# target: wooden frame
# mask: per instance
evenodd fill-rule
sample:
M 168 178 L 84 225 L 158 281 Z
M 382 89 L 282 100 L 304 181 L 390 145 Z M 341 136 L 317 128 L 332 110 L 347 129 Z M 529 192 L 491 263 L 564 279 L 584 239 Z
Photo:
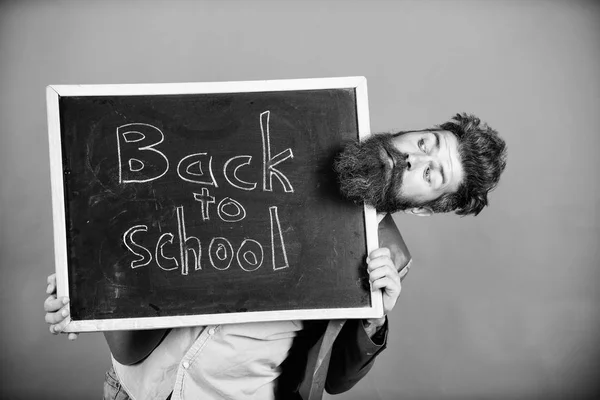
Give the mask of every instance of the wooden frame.
M 117 96 L 227 93 L 333 89 L 350 88 L 355 90 L 359 137 L 361 141 L 370 134 L 367 88 L 367 83 L 364 77 L 335 78 L 199 83 L 96 85 L 52 85 L 47 87 L 47 101 L 52 199 L 55 262 L 58 297 L 69 296 L 67 240 L 61 141 L 59 98 L 67 96 Z M 380 292 L 371 292 L 371 308 L 347 308 L 294 310 L 176 316 L 90 320 L 69 320 L 65 332 L 112 330 L 150 329 L 183 326 L 282 320 L 316 319 L 378 318 L 383 316 L 382 296 Z M 366 206 L 364 210 L 367 244 L 367 251 L 370 252 L 378 247 L 378 223 L 375 209 Z

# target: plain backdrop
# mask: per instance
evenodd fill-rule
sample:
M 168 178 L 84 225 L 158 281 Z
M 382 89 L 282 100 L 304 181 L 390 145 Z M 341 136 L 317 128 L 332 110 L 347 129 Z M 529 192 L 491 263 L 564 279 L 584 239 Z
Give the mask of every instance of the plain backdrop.
M 109 366 L 109 352 L 101 334 L 84 334 L 75 342 L 49 334 L 42 309 L 47 275 L 53 272 L 53 258 L 45 94 L 46 84 L 142 83 L 303 78 L 364 75 L 368 80 L 372 131 L 419 129 L 442 123 L 461 110 L 476 114 L 501 133 L 509 147 L 508 165 L 498 189 L 490 195 L 491 206 L 475 218 L 444 215 L 422 218 L 400 214 L 394 215 L 413 255 L 415 264 L 404 284 L 399 303 L 390 315 L 389 345 L 367 377 L 339 399 L 568 399 L 598 398 L 600 305 L 600 161 L 600 4 L 592 1 L 486 1 L 4 1 L 0 3 L 0 190 L 1 397 L 8 399 L 100 399 L 104 372 Z

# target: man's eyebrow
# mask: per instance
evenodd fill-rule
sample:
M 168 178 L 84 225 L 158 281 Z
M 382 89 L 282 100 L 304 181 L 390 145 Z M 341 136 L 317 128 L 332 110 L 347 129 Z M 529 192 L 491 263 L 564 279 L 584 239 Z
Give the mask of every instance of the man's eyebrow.
M 440 163 L 440 172 L 442 176 L 442 184 L 445 185 L 446 183 L 446 177 L 443 166 Z
M 437 150 L 439 151 L 440 147 L 440 137 L 438 132 L 436 131 L 431 132 L 434 134 L 436 140 L 435 145 Z M 442 178 L 442 185 L 445 185 L 446 183 L 446 176 L 444 170 L 443 165 L 440 164 L 440 171 Z
M 436 149 L 439 150 L 440 146 L 440 140 L 439 133 L 436 131 L 431 132 L 434 134 L 436 140 L 435 145 Z

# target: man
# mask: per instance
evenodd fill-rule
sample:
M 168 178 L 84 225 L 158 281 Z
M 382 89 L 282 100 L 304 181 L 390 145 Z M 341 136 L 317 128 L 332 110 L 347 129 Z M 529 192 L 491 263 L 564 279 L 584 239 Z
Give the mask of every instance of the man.
M 339 175 L 341 190 L 348 198 L 358 203 L 362 201 L 375 207 L 378 212 L 391 213 L 401 211 L 419 215 L 430 215 L 434 213 L 455 211 L 458 215 L 477 214 L 488 204 L 487 194 L 495 188 L 506 165 L 506 144 L 494 130 L 474 116 L 465 114 L 457 114 L 454 119 L 433 129 L 377 135 L 362 143 L 349 145 L 335 165 Z
M 495 131 L 472 115 L 457 114 L 452 120 L 433 129 L 374 135 L 362 143 L 350 143 L 337 158 L 335 164 L 342 193 L 357 204 L 365 203 L 375 207 L 379 214 L 380 248 L 370 253 L 367 259 L 367 268 L 373 289 L 382 291 L 385 315 L 394 308 L 401 289 L 401 278 L 407 273 L 403 256 L 397 244 L 403 241 L 389 213 L 400 211 L 425 216 L 435 213 L 455 211 L 458 215 L 477 214 L 488 204 L 487 194 L 495 188 L 506 165 L 506 145 Z M 278 321 L 266 323 L 180 328 L 165 330 L 104 332 L 113 358 L 113 369 L 109 370 L 105 384 L 105 399 L 168 399 L 194 398 L 211 399 L 296 399 L 303 375 L 307 352 L 323 334 L 324 325 L 316 321 Z M 331 350 L 331 361 L 325 387 L 331 394 L 348 390 L 370 370 L 376 356 L 385 348 L 387 336 L 387 317 L 378 320 L 348 321 L 339 334 Z M 68 299 L 56 299 L 54 276 L 50 276 L 47 292 L 51 294 L 45 302 L 46 318 L 52 333 L 62 332 L 68 314 Z

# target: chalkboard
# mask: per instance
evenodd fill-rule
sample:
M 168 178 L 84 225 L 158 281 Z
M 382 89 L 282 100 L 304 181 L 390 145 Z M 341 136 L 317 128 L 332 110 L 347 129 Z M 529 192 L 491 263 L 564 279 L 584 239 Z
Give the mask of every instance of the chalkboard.
M 376 211 L 351 204 L 340 197 L 331 162 L 346 142 L 359 140 L 369 132 L 366 81 L 363 77 L 243 82 L 131 85 L 48 86 L 47 91 L 56 270 L 59 296 L 70 296 L 70 319 L 66 331 L 137 329 L 271 320 L 357 318 L 382 316 L 381 295 L 371 292 L 364 276 L 366 253 L 377 247 Z

